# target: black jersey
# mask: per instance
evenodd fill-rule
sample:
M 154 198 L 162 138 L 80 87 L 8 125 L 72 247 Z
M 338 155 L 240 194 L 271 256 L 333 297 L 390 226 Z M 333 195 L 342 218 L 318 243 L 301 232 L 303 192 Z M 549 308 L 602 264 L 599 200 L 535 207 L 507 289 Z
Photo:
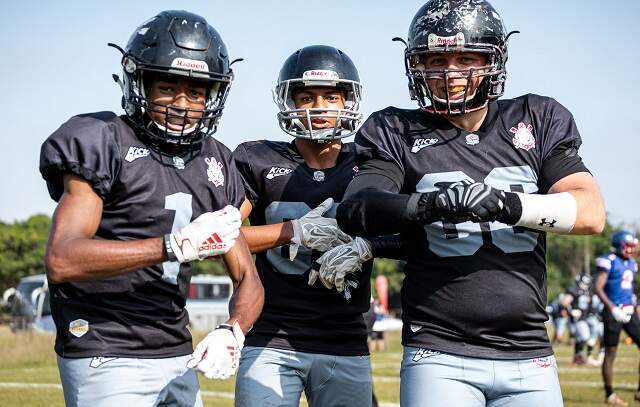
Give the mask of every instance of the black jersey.
M 460 223 L 436 222 L 422 228 L 416 227 L 404 237 L 413 246 L 408 255 L 402 292 L 403 320 L 403 345 L 424 347 L 453 354 L 484 358 L 521 359 L 552 355 L 544 323 L 548 318 L 545 311 L 546 293 L 545 233 L 498 223 Z M 406 110 L 390 107 L 371 115 L 356 135 L 359 160 L 380 159 L 394 163 L 398 170 L 395 174 L 381 174 L 393 178 L 398 191 L 405 194 L 434 191 L 436 183 L 466 180 L 484 183 L 506 191 L 544 194 L 558 180 L 584 166 L 564 165 L 557 157 L 565 157 L 575 163 L 581 140 L 571 114 L 555 100 L 535 95 L 527 95 L 518 98 L 490 103 L 486 119 L 479 131 L 470 132 L 454 127 L 446 118 L 419 110 Z
M 360 286 L 352 292 L 353 297 L 348 302 L 335 290 L 328 290 L 318 281 L 313 287 L 307 284 L 312 258 L 318 255 L 301 246 L 294 261 L 289 261 L 288 244 L 256 255 L 256 265 L 265 289 L 265 301 L 262 313 L 247 336 L 245 345 L 339 355 L 368 355 L 366 330 L 362 315 L 369 308 L 371 263 L 367 263 L 360 277 Z M 253 226 L 278 223 L 299 218 L 328 198 L 333 198 L 336 203 L 325 216 L 334 217 L 337 203 L 341 201 L 344 191 L 358 169 L 355 164 L 355 149 L 352 143 L 343 144 L 335 168 L 315 170 L 307 166 L 293 143 L 266 141 L 242 143 L 234 152 L 234 157 L 245 184 L 247 198 L 251 201 L 253 208 L 249 219 Z
M 198 156 L 187 162 L 178 157 L 169 162 L 140 141 L 125 120 L 109 111 L 72 117 L 47 139 L 41 149 L 40 170 L 47 183 L 51 197 L 57 201 L 63 193 L 63 173 L 74 173 L 88 181 L 103 201 L 103 213 L 96 235 L 97 239 L 120 240 L 135 240 L 161 236 L 180 229 L 204 212 L 218 210 L 229 204 L 239 207 L 244 198 L 242 182 L 238 175 L 229 150 L 214 138 L 206 139 Z M 55 350 L 62 357 L 114 356 L 144 358 L 160 358 L 184 355 L 192 353 L 191 336 L 187 329 L 188 317 L 185 307 L 187 288 L 191 275 L 191 265 L 174 262 L 166 262 L 106 279 L 87 282 L 73 282 L 50 285 L 52 314 L 57 328 Z
M 595 308 L 592 308 L 592 303 L 593 294 L 590 288 L 585 289 L 575 286 L 568 288 L 567 293 L 571 295 L 573 298 L 571 305 L 572 312 L 571 313 L 572 319 L 575 321 L 582 320 L 586 320 L 588 316 L 596 313 Z M 579 313 L 573 312 L 574 310 L 579 311 Z

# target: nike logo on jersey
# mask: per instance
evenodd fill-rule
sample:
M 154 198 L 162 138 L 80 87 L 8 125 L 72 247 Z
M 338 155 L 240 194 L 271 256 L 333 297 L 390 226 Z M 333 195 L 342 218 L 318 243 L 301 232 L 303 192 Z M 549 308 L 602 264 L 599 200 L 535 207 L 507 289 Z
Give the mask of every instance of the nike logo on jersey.
M 440 355 L 441 353 L 437 351 L 429 350 L 431 349 L 420 348 L 414 355 L 412 359 L 413 361 L 417 362 L 423 359 L 425 359 L 429 357 Z
M 98 368 L 103 364 L 117 359 L 119 358 L 113 357 L 93 357 L 90 363 L 90 367 L 94 368 Z
M 293 169 L 281 167 L 277 167 L 273 166 L 269 171 L 266 176 L 266 178 L 270 180 L 280 176 L 287 175 L 291 173 Z
M 125 157 L 125 161 L 130 162 L 132 162 L 137 159 L 140 158 L 148 156 L 150 152 L 147 148 L 137 147 L 131 146 L 128 151 Z
M 440 140 L 436 138 L 419 138 L 421 139 L 416 139 L 413 146 L 411 150 L 412 153 L 416 153 L 420 151 L 421 149 L 435 144 Z

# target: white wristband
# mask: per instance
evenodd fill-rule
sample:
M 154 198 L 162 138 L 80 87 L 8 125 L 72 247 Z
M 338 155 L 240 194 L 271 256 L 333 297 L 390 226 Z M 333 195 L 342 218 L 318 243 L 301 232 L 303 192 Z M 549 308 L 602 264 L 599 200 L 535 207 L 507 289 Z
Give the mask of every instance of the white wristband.
M 577 214 L 577 203 L 574 197 L 568 191 L 563 193 L 547 194 L 532 194 L 516 193 L 520 199 L 522 207 L 522 214 L 515 226 L 520 226 L 549 232 L 560 233 L 569 233 L 573 228 L 576 222 Z

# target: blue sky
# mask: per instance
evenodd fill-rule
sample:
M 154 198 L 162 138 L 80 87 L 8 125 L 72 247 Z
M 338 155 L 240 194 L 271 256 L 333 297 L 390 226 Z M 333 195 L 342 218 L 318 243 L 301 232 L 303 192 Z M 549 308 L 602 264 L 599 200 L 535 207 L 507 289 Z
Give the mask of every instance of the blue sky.
M 232 58 L 244 57 L 245 61 L 235 66 L 236 76 L 217 137 L 231 148 L 244 141 L 265 138 L 288 140 L 275 121 L 276 107 L 270 95 L 281 64 L 296 49 L 313 44 L 325 44 L 342 48 L 358 66 L 365 87 L 364 114 L 392 105 L 403 107 L 416 106 L 408 97 L 401 46 L 390 39 L 395 36 L 405 37 L 411 19 L 423 2 L 412 0 L 394 1 L 363 0 L 283 1 L 118 1 L 98 2 L 76 1 L 54 2 L 25 0 L 4 4 L 0 29 L 0 49 L 3 55 L 0 74 L 4 97 L 0 99 L 3 126 L 0 144 L 2 155 L 0 177 L 0 221 L 22 220 L 36 213 L 51 213 L 55 207 L 38 172 L 39 147 L 45 138 L 72 115 L 101 110 L 120 112 L 120 90 L 111 79 L 111 73 L 120 73 L 119 56 L 106 42 L 114 42 L 124 46 L 129 36 L 140 23 L 164 9 L 184 9 L 203 15 L 222 35 Z M 554 97 L 573 112 L 583 139 L 581 155 L 601 186 L 611 222 L 640 226 L 640 183 L 636 177 L 640 176 L 640 103 L 635 99 L 640 97 L 640 53 L 637 41 L 640 37 L 640 0 L 495 0 L 491 3 L 502 14 L 508 29 L 522 31 L 510 41 L 506 98 L 533 92 Z

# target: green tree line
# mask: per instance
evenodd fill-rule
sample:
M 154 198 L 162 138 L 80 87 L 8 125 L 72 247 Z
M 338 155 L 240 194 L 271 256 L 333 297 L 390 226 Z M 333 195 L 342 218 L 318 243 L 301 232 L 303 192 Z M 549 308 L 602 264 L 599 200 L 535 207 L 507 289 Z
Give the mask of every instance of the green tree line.
M 9 223 L 0 223 L 0 294 L 9 287 L 15 286 L 21 277 L 45 272 L 43 258 L 51 220 L 48 215 L 35 215 L 24 221 Z M 601 235 L 587 236 L 565 236 L 548 234 L 547 241 L 548 287 L 548 299 L 551 299 L 571 284 L 576 274 L 593 271 L 593 262 L 596 256 L 608 251 L 610 246 L 609 238 L 614 228 L 609 223 Z M 381 274 L 388 278 L 390 294 L 398 293 L 403 279 L 401 262 L 384 259 L 376 259 L 374 266 L 373 278 Z M 220 261 L 205 261 L 194 263 L 194 274 L 209 274 L 222 275 L 226 274 L 224 266 Z

